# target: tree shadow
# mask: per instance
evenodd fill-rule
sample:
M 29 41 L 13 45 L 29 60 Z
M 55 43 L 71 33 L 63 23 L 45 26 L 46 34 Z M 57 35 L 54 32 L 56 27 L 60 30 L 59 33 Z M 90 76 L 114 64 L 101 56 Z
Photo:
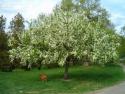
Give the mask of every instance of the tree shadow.
M 87 69 L 73 70 L 69 71 L 69 79 L 72 79 L 76 81 L 84 81 L 82 80 L 87 81 L 96 81 L 101 82 L 103 79 L 103 81 L 116 80 L 119 78 L 117 77 L 123 77 L 124 72 L 123 72 L 121 67 L 117 66 L 113 67 L 115 66 L 111 67 L 107 67 L 97 68 L 97 69 L 92 67 L 91 69 L 91 67 Z M 61 73 L 54 73 L 50 75 L 49 74 L 49 79 L 51 80 L 58 79 L 62 79 L 63 77 L 63 71 L 59 72 Z

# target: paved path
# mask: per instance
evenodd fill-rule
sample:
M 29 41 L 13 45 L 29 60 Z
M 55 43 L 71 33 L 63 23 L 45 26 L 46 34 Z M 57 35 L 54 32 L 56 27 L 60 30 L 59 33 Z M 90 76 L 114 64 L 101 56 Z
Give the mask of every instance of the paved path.
M 121 83 L 112 87 L 106 88 L 101 90 L 97 90 L 97 91 L 89 93 L 90 94 L 125 94 L 125 81 Z M 125 70 L 125 65 L 122 65 L 124 72 Z
M 125 82 L 122 82 L 121 84 L 111 87 L 101 90 L 99 90 L 88 94 L 125 94 Z

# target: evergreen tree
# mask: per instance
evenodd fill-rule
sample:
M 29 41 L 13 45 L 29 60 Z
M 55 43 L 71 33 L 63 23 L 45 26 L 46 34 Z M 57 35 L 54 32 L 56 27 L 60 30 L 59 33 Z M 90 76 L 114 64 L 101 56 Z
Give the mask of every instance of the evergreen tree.
M 10 28 L 9 26 L 10 30 L 9 37 L 9 42 L 8 40 L 9 44 L 12 44 L 8 46 L 11 48 L 9 49 L 13 49 L 18 47 L 20 43 L 21 40 L 19 38 L 21 34 L 25 29 L 24 20 L 23 16 L 19 13 L 12 19 L 12 21 L 10 23 Z M 14 58 L 14 61 L 12 62 L 15 67 L 17 67 L 20 63 L 20 58 Z
M 10 23 L 10 30 L 12 38 L 13 38 L 13 42 L 12 47 L 17 47 L 19 43 L 19 35 L 22 34 L 20 33 L 24 31 L 25 27 L 24 23 L 24 19 L 20 13 L 18 13 L 12 20 Z
M 0 62 L 1 64 L 6 63 L 9 61 L 8 49 L 7 40 L 8 40 L 7 35 L 5 32 L 5 30 L 6 18 L 2 16 L 0 16 Z

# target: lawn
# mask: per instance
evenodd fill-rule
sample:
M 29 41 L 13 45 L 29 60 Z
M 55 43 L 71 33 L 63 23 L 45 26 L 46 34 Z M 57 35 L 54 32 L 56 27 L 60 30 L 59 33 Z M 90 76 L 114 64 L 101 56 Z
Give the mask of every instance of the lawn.
M 64 69 L 63 68 L 49 69 L 44 69 L 40 70 L 34 69 L 31 71 L 27 71 L 21 70 L 19 69 L 12 72 L 7 73 L 5 72 L 0 72 L 0 94 L 83 94 L 90 91 L 100 89 L 104 87 L 110 86 L 120 82 L 121 80 L 122 82 L 125 78 L 125 75 L 121 67 L 117 66 L 104 67 L 94 66 L 89 67 L 77 66 L 78 67 L 74 67 L 70 68 L 69 72 L 70 76 L 70 79 L 66 81 L 62 79 L 63 77 L 63 73 Z M 39 80 L 39 77 L 40 73 L 46 73 L 48 76 L 48 80 L 47 82 L 43 82 Z

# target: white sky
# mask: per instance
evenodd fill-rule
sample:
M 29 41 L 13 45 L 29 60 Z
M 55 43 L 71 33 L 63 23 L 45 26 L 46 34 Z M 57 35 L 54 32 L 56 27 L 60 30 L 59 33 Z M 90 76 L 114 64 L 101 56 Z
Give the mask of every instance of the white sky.
M 18 12 L 21 13 L 26 20 L 30 20 L 36 18 L 37 18 L 37 17 L 40 13 L 44 13 L 48 14 L 51 13 L 55 5 L 61 1 L 59 0 L 0 0 L 0 15 L 4 15 L 7 19 L 7 25 L 8 27 L 9 23 L 11 20 Z
M 4 15 L 7 19 L 7 26 L 8 26 L 11 19 L 19 12 L 23 15 L 24 18 L 28 20 L 32 19 L 37 18 L 37 16 L 41 13 L 51 13 L 55 5 L 59 3 L 62 0 L 0 0 L 0 15 Z M 111 18 L 112 22 L 116 25 L 116 29 L 119 30 L 120 27 L 124 25 L 125 25 L 125 0 L 101 0 L 101 2 L 102 6 L 106 8 L 109 12 L 111 14 Z

